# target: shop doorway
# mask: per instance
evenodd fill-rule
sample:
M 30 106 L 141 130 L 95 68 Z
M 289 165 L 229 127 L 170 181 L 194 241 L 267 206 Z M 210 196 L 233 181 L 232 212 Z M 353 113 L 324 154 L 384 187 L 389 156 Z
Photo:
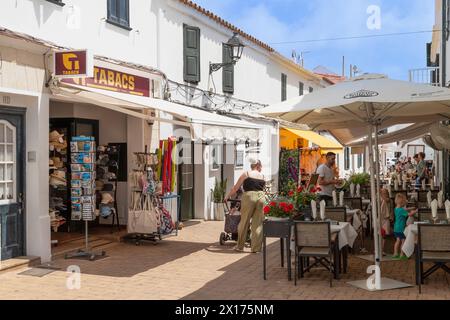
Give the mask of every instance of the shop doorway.
M 193 150 L 194 146 L 194 142 L 190 140 L 185 139 L 181 144 L 182 147 L 179 153 L 180 161 L 181 161 L 178 169 L 179 175 L 179 181 L 180 181 L 178 189 L 179 189 L 180 201 L 181 202 L 180 209 L 181 221 L 189 220 L 194 218 L 194 160 L 194 154 Z
M 25 255 L 25 213 L 23 204 L 24 186 L 24 173 L 25 167 L 24 163 L 25 143 L 25 109 L 17 108 L 8 108 L 0 107 L 0 237 L 1 251 L 0 260 L 4 260 Z

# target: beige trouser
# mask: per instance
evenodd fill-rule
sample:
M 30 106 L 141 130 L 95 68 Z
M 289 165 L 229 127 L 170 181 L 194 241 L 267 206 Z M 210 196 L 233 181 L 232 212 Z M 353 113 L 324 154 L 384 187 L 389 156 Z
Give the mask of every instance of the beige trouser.
M 237 245 L 238 249 L 243 250 L 246 240 L 250 222 L 251 219 L 251 252 L 259 252 L 261 251 L 263 235 L 263 224 L 264 216 L 263 209 L 265 201 L 264 192 L 260 191 L 249 191 L 244 193 L 241 202 L 241 219 L 238 228 L 238 243 Z

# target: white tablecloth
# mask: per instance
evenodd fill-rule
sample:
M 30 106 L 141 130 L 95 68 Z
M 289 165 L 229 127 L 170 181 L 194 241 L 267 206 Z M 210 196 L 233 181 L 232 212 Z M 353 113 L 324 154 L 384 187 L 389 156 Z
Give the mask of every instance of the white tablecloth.
M 331 225 L 330 228 L 331 233 L 338 233 L 339 246 L 339 250 L 340 249 L 347 245 L 351 247 L 353 247 L 354 242 L 358 235 L 355 229 L 350 223 L 344 222 L 339 222 L 339 225 Z M 295 244 L 294 227 L 292 227 L 293 229 L 292 228 L 291 246 L 290 244 L 291 251 L 295 252 Z
M 411 257 L 413 255 L 415 247 L 416 236 L 418 233 L 418 225 L 416 224 L 411 224 L 406 227 L 406 228 L 404 232 L 406 238 L 402 247 L 402 251 L 404 252 L 407 257 Z
M 347 214 L 352 214 L 353 216 L 353 222 L 352 224 L 355 230 L 358 230 L 361 226 L 362 223 L 359 217 L 359 215 L 361 212 L 361 210 L 357 209 L 347 209 Z

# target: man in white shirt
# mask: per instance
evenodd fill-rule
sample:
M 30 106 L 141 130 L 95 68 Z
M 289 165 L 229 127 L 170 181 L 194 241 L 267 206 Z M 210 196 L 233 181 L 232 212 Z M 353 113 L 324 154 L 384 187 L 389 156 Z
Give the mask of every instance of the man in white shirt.
M 321 189 L 319 192 L 319 200 L 332 200 L 332 193 L 335 188 L 335 185 L 340 183 L 340 180 L 335 178 L 335 176 L 333 168 L 335 164 L 336 160 L 336 154 L 332 152 L 328 152 L 326 156 L 326 163 L 319 166 L 317 170 L 317 174 L 319 174 L 318 184 Z

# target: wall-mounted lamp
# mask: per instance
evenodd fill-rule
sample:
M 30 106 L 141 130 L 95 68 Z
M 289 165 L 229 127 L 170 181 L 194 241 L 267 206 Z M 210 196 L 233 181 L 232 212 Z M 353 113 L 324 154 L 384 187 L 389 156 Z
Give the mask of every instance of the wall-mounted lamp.
M 215 72 L 221 69 L 222 67 L 230 65 L 234 65 L 242 56 L 243 50 L 245 46 L 239 38 L 237 32 L 235 32 L 232 37 L 228 40 L 229 41 L 225 44 L 230 47 L 231 50 L 227 50 L 230 54 L 230 62 L 224 63 L 210 63 L 209 73 L 210 75 L 214 72 Z

